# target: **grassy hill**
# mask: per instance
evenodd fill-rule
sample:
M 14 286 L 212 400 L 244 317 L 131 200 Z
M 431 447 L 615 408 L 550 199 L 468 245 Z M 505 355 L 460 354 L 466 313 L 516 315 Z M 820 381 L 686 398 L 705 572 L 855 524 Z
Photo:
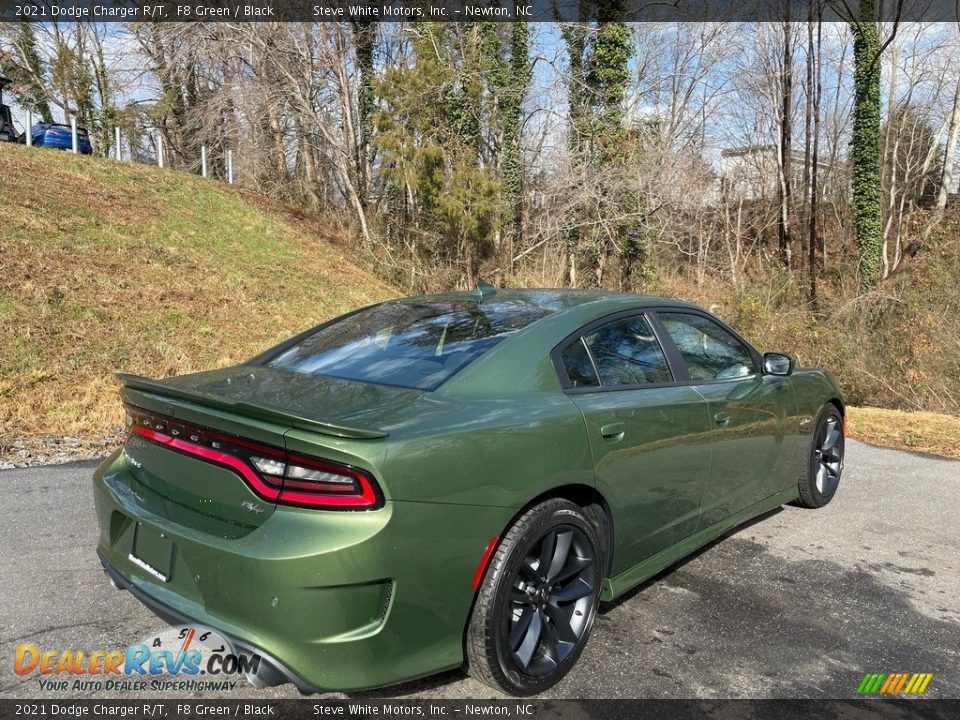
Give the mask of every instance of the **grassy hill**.
M 113 375 L 118 369 L 157 377 L 233 364 L 298 331 L 354 307 L 395 295 L 399 292 L 350 259 L 346 248 L 335 245 L 337 231 L 255 195 L 181 172 L 0 144 L 0 456 L 9 455 L 14 440 L 45 435 L 102 437 L 123 424 Z
M 354 307 L 401 294 L 356 260 L 342 230 L 252 193 L 182 173 L 0 143 L 0 464 L 72 459 L 115 445 L 123 418 L 112 373 L 121 370 L 158 377 L 235 364 L 291 334 Z M 847 431 L 860 440 L 960 457 L 960 417 L 869 408 L 851 408 Z M 771 347 L 802 348 L 808 330 L 775 313 L 767 317 L 752 311 L 729 313 L 728 320 Z M 855 396 L 856 372 L 848 359 L 811 356 L 805 360 L 844 371 L 843 386 Z M 711 296 L 699 297 L 693 289 L 663 287 L 662 291 L 711 305 Z M 942 297 L 952 275 L 930 287 L 928 295 Z M 922 316 L 931 303 L 923 296 L 911 304 Z M 914 361 L 913 367 L 937 369 L 935 364 Z M 918 323 L 904 320 L 895 325 L 908 328 Z M 820 339 L 817 348 L 834 346 Z M 923 346 L 943 349 L 940 342 Z

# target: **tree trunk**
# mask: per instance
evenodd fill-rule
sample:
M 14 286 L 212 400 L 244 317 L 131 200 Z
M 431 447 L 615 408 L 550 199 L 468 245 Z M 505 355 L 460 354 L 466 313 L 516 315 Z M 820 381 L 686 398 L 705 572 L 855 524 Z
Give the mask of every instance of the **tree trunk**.
M 273 149 L 276 177 L 278 183 L 283 184 L 287 179 L 287 165 L 283 142 L 283 136 L 278 112 L 275 103 L 268 103 L 268 119 Z
M 953 105 L 948 126 L 946 147 L 941 170 L 940 185 L 936 205 L 939 211 L 945 209 L 949 194 L 953 181 L 957 146 L 960 135 L 960 80 L 958 81 L 953 101 Z
M 502 174 L 504 191 L 509 208 L 509 233 L 507 270 L 512 273 L 515 248 L 523 246 L 524 200 L 523 173 L 523 157 L 521 139 L 523 105 L 530 79 L 529 43 L 530 27 L 527 23 L 514 23 L 511 27 L 511 49 L 509 83 L 504 101 Z
M 898 70 L 896 44 L 892 44 L 891 48 L 889 89 L 887 109 L 887 120 L 883 146 L 881 186 L 887 188 L 888 200 L 886 218 L 883 228 L 882 245 L 882 277 L 886 278 L 891 270 L 889 258 L 889 243 L 890 231 L 894 222 L 900 217 L 896 210 L 898 183 L 898 160 L 900 153 L 901 130 L 896 105 Z
M 859 21 L 852 23 L 854 39 L 854 97 L 852 151 L 851 156 L 854 224 L 857 236 L 859 281 L 860 292 L 869 292 L 879 282 L 882 271 L 882 200 L 880 132 L 881 128 L 880 105 L 881 74 L 879 60 L 880 46 L 873 0 L 859 0 Z
M 802 216 L 809 225 L 811 208 L 811 172 L 812 112 L 815 79 L 814 75 L 815 51 L 814 43 L 813 2 L 808 5 L 807 31 L 806 72 L 805 111 L 804 116 L 804 159 L 802 185 L 803 194 L 802 211 Z M 804 241 L 801 251 L 806 250 L 809 256 L 809 249 Z
M 373 113 L 375 109 L 375 101 L 372 81 L 374 72 L 373 55 L 377 29 L 377 25 L 367 20 L 353 22 L 356 62 L 358 73 L 357 106 L 359 132 L 356 161 L 357 169 L 357 191 L 364 208 L 368 207 L 369 184 L 371 160 L 371 145 L 373 130 Z
M 808 253 L 809 291 L 809 300 L 812 311 L 818 312 L 818 283 L 817 250 L 820 243 L 818 229 L 819 195 L 819 131 L 822 87 L 820 66 L 822 33 L 822 10 L 818 4 L 817 13 L 817 29 L 816 52 L 813 58 L 813 120 L 812 137 L 813 146 L 811 154 L 810 177 L 810 199 Z M 810 51 L 813 52 L 812 34 Z
M 313 147 L 304 131 L 301 120 L 297 116 L 294 121 L 300 147 L 300 153 L 302 160 L 304 189 L 311 209 L 315 211 L 321 207 L 321 201 L 317 191 L 317 175 Z
M 786 18 L 783 24 L 784 36 L 784 52 L 782 72 L 782 114 L 780 131 L 780 172 L 779 201 L 780 209 L 778 221 L 779 254 L 780 260 L 788 270 L 791 266 L 790 207 L 792 191 L 791 185 L 792 143 L 792 95 L 793 91 L 792 44 L 792 36 L 790 20 L 790 0 L 786 2 Z

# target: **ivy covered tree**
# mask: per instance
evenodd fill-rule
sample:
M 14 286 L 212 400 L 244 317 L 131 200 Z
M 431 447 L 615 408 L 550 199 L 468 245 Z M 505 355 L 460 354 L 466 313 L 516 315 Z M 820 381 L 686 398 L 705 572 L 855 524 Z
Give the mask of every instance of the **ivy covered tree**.
M 504 42 L 502 26 L 496 23 L 485 23 L 483 30 L 485 60 L 489 65 L 487 74 L 491 100 L 491 123 L 494 161 L 498 161 L 497 173 L 501 183 L 504 209 L 504 229 L 510 240 L 502 266 L 509 269 L 512 264 L 513 248 L 521 245 L 523 240 L 524 203 L 522 134 L 523 118 L 523 105 L 530 83 L 531 66 L 529 57 L 530 25 L 526 23 L 512 23 L 508 34 L 509 52 Z
M 376 42 L 377 25 L 367 20 L 353 22 L 353 28 L 358 76 L 358 97 L 357 101 L 358 111 L 359 136 L 357 144 L 358 150 L 356 159 L 358 183 L 358 192 L 364 205 L 368 202 L 371 163 L 374 111 L 375 113 L 375 96 L 373 87 L 374 71 L 374 50 Z
M 883 231 L 881 149 L 881 78 L 880 57 L 881 49 L 873 0 L 860 0 L 859 16 L 851 25 L 854 38 L 854 98 L 851 160 L 853 200 L 852 206 L 859 258 L 858 266 L 860 288 L 863 293 L 873 289 L 882 277 L 883 261 Z
M 568 24 L 561 29 L 568 53 L 569 141 L 573 171 L 582 192 L 575 198 L 566 222 L 568 281 L 573 286 L 579 285 L 578 267 L 584 260 L 592 270 L 594 284 L 603 286 L 610 258 L 614 257 L 620 263 L 621 286 L 631 283 L 630 275 L 645 257 L 646 251 L 640 221 L 641 209 L 635 195 L 621 182 L 635 153 L 636 137 L 625 122 L 624 108 L 629 82 L 629 66 L 633 51 L 631 31 L 624 21 L 625 7 L 623 0 L 602 0 L 595 4 L 595 21 Z

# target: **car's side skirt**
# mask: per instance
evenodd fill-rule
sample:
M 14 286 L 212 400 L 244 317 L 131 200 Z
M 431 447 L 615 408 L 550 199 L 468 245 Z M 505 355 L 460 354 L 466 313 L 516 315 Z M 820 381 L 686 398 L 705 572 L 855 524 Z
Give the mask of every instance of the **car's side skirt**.
M 600 600 L 610 601 L 639 584 L 737 526 L 754 517 L 794 500 L 798 497 L 797 487 L 793 486 L 742 510 L 721 521 L 701 530 L 628 569 L 614 577 L 605 579 Z

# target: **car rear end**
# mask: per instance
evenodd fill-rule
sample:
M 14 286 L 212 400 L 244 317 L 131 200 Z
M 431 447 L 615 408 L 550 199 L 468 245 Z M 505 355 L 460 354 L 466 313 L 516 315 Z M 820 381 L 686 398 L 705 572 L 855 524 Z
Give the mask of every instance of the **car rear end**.
M 39 146 L 65 150 L 72 150 L 73 146 L 72 130 L 70 126 L 61 124 L 35 126 L 33 133 L 33 143 Z M 83 154 L 92 154 L 92 146 L 88 131 L 82 127 L 77 127 L 77 139 L 78 151 Z
M 194 400 L 128 388 L 122 391 L 131 424 L 124 446 L 103 462 L 94 475 L 94 495 L 100 530 L 97 555 L 116 586 L 128 590 L 167 622 L 194 623 L 219 631 L 239 648 L 261 654 L 261 683 L 292 682 L 303 691 L 360 689 L 385 685 L 459 666 L 462 662 L 462 632 L 473 596 L 472 578 L 492 527 L 503 527 L 510 510 L 404 501 L 390 496 L 388 462 L 392 440 L 359 428 L 330 430 L 341 435 L 326 434 L 242 412 L 213 407 L 200 395 Z
M 301 452 L 305 445 L 284 439 L 290 428 L 128 389 L 124 391 L 131 426 L 124 447 L 101 465 L 94 478 L 95 501 L 101 532 L 97 553 L 113 578 L 167 619 L 180 618 L 213 628 L 270 658 L 283 657 L 293 667 L 312 668 L 325 654 L 336 657 L 322 676 L 305 677 L 284 668 L 281 674 L 305 689 L 369 684 L 363 675 L 340 678 L 335 671 L 345 658 L 336 658 L 345 638 L 376 635 L 389 613 L 394 582 L 383 564 L 383 531 L 390 523 L 391 511 L 374 479 L 371 460 L 349 451 L 350 441 L 331 442 L 321 458 Z
M 523 303 L 483 303 L 462 299 L 387 303 L 326 324 L 240 366 L 159 381 L 120 375 L 130 425 L 127 440 L 95 473 L 94 488 L 100 531 L 98 554 L 116 585 L 130 590 L 163 617 L 199 623 L 268 658 L 276 679 L 289 679 L 302 689 L 349 690 L 391 684 L 463 664 L 463 632 L 473 599 L 477 569 L 489 540 L 506 525 L 516 508 L 477 502 L 467 476 L 451 475 L 450 447 L 436 434 L 478 419 L 457 403 L 442 403 L 430 392 L 501 339 L 547 313 Z

